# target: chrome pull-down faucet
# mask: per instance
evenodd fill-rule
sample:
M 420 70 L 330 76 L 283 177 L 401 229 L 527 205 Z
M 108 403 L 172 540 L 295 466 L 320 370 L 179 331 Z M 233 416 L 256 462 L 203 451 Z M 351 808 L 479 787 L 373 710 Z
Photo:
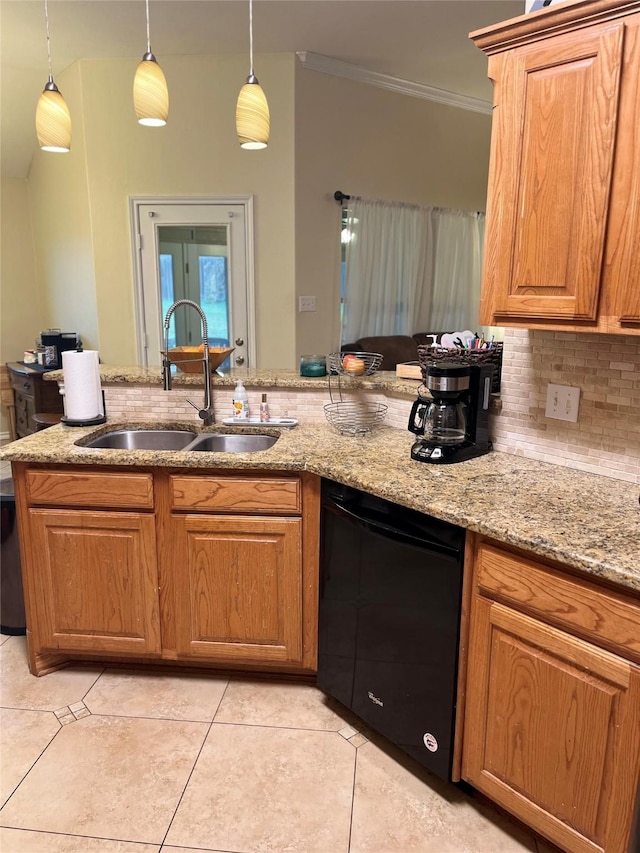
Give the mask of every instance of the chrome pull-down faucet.
M 168 310 L 164 322 L 164 347 L 162 354 L 163 389 L 168 392 L 172 389 L 171 366 L 172 362 L 169 356 L 169 329 L 171 316 L 178 307 L 183 305 L 191 307 L 197 311 L 200 317 L 201 323 L 203 352 L 204 398 L 203 407 L 201 408 L 191 400 L 186 400 L 196 409 L 205 426 L 213 425 L 214 421 L 214 412 L 211 391 L 211 372 L 209 358 L 208 333 L 208 326 L 206 316 L 199 305 L 194 300 L 182 299 L 173 303 Z

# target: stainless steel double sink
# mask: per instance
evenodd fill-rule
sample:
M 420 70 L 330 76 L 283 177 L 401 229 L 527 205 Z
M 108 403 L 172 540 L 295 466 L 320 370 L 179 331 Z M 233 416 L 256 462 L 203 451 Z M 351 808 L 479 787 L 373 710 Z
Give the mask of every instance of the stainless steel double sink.
M 149 429 L 122 429 L 103 434 L 81 445 L 90 448 L 132 450 L 246 453 L 267 450 L 277 442 L 278 436 L 262 434 L 218 433 L 199 434 L 191 430 Z

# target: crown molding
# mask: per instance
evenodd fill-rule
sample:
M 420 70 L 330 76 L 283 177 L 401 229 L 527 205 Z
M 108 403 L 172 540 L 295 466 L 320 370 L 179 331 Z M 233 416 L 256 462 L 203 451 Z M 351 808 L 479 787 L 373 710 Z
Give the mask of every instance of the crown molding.
M 492 104 L 484 100 L 459 94 L 420 83 L 406 80 L 382 73 L 371 71 L 349 63 L 309 51 L 297 51 L 296 55 L 304 68 L 376 86 L 394 92 L 424 99 L 484 114 L 492 114 Z

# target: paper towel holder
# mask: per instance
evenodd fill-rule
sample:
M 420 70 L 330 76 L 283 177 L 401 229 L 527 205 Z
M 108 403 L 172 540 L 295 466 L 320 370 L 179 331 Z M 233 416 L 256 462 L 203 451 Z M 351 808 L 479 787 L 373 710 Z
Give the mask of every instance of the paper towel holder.
M 96 418 L 76 420 L 78 419 L 70 419 L 63 415 L 59 421 L 66 426 L 77 427 L 99 425 L 105 423 L 107 419 L 106 412 L 105 397 L 104 390 L 100 391 L 102 395 L 103 411 L 106 414 L 98 415 Z

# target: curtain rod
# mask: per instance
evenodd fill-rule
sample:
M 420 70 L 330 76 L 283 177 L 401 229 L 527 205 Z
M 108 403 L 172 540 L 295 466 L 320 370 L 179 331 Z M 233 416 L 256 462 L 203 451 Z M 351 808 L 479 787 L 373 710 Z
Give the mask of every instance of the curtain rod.
M 485 211 L 467 211 L 448 208 L 437 207 L 433 207 L 417 204 L 413 204 L 402 202 L 390 202 L 386 201 L 383 203 L 388 204 L 417 209 L 431 209 L 435 211 L 442 212 L 470 214 L 474 214 L 478 216 L 484 215 Z M 341 204 L 345 201 L 351 200 L 352 196 L 341 191 L 338 190 L 334 192 L 334 199 Z

